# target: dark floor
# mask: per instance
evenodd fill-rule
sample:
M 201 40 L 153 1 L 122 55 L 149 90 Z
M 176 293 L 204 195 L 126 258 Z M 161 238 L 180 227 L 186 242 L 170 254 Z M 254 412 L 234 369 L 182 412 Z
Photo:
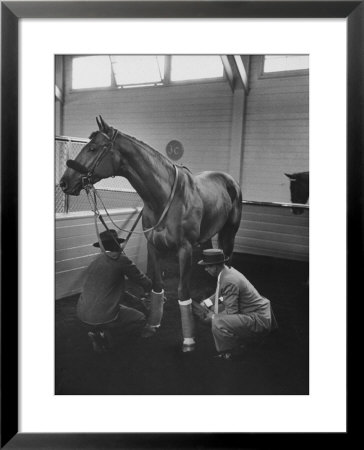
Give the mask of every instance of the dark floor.
M 210 329 L 198 324 L 196 333 L 197 343 L 195 352 L 182 353 L 180 349 L 182 338 L 179 311 L 177 300 L 177 261 L 170 256 L 163 264 L 164 272 L 165 290 L 167 298 L 161 327 L 156 336 L 149 339 L 127 339 L 120 334 L 115 335 L 116 347 L 112 354 L 97 355 L 92 350 L 85 331 L 80 325 L 74 313 L 78 296 L 57 300 L 55 310 L 56 330 L 55 393 L 60 395 L 89 394 L 135 395 L 140 394 L 170 395 L 191 394 L 298 395 L 309 394 L 308 331 L 308 263 L 235 253 L 232 265 L 244 274 L 264 296 L 270 299 L 280 327 L 278 331 L 270 335 L 260 347 L 252 348 L 246 356 L 238 361 L 219 360 L 213 357 L 216 353 Z M 200 266 L 195 265 L 192 282 L 192 298 L 199 301 L 214 292 L 215 282 Z M 136 293 L 135 287 L 129 286 L 129 291 Z M 197 251 L 195 259 L 200 257 Z

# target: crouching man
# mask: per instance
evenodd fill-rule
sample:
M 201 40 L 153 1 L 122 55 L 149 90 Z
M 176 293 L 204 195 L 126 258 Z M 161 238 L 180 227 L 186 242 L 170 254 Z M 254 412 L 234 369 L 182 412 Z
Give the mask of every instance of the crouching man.
M 125 275 L 131 281 L 141 286 L 144 290 L 144 295 L 148 295 L 152 285 L 151 280 L 143 273 L 137 267 L 125 254 L 120 247 L 120 243 L 125 240 L 118 237 L 115 230 L 108 230 L 100 234 L 100 240 L 103 251 L 87 268 L 82 292 L 77 305 L 77 316 L 86 326 L 89 338 L 95 352 L 102 353 L 111 349 L 113 345 L 111 329 L 117 327 L 129 335 L 139 335 L 146 322 L 145 315 L 138 310 L 121 305 L 125 295 Z M 95 242 L 92 246 L 100 247 L 99 242 Z
M 204 266 L 206 271 L 212 276 L 217 278 L 217 285 L 216 292 L 209 298 L 199 303 L 193 302 L 192 306 L 194 314 L 204 323 L 211 326 L 212 333 L 219 358 L 231 359 L 242 354 L 242 347 L 252 341 L 264 336 L 277 327 L 270 301 L 261 295 L 242 273 L 225 265 L 227 259 L 221 249 L 209 249 L 203 251 L 203 259 L 197 264 Z

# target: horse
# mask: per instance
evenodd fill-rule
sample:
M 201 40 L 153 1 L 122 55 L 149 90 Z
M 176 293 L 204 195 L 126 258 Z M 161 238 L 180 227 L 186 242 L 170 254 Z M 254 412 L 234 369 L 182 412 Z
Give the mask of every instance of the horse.
M 284 173 L 290 180 L 291 203 L 295 203 L 306 204 L 309 198 L 309 171 L 305 172 L 301 172 L 290 174 Z M 299 215 L 303 213 L 305 209 L 297 207 L 293 207 L 292 210 L 293 214 Z
M 153 286 L 152 292 L 151 311 L 148 318 L 147 329 L 155 331 L 160 325 L 163 313 L 163 300 L 160 295 L 163 291 L 160 261 L 165 253 L 172 251 L 178 255 L 179 269 L 178 296 L 181 315 L 183 342 L 182 352 L 194 350 L 195 343 L 190 286 L 193 248 L 210 241 L 213 236 L 218 235 L 218 244 L 228 259 L 227 264 L 231 264 L 235 237 L 240 225 L 242 210 L 242 194 L 240 186 L 228 173 L 216 171 L 205 171 L 194 175 L 186 167 L 177 165 L 147 144 L 110 126 L 99 116 L 96 120 L 99 129 L 90 135 L 90 140 L 81 150 L 74 161 L 67 161 L 67 167 L 60 181 L 60 186 L 65 194 L 79 195 L 83 187 L 83 179 L 87 171 L 89 183 L 94 184 L 102 179 L 115 176 L 125 177 L 143 200 L 142 225 L 147 240 L 148 260 Z

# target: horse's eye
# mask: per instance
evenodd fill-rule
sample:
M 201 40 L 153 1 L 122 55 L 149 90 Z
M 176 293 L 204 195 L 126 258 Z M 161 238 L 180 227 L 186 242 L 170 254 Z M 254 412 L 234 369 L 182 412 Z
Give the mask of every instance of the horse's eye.
M 90 146 L 89 149 L 89 151 L 93 152 L 94 150 L 95 152 L 96 147 L 94 146 Z

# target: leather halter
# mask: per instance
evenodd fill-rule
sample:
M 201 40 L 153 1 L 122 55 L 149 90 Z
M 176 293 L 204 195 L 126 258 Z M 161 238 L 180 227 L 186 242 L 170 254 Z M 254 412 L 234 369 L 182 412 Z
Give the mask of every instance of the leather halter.
M 106 152 L 112 149 L 115 142 L 118 131 L 117 129 L 114 129 L 111 139 L 105 132 L 99 131 L 109 142 L 95 160 L 95 161 L 92 167 L 82 179 L 83 187 L 86 191 L 88 195 L 91 189 L 95 191 L 91 179 L 97 166 L 98 166 L 106 154 Z M 157 228 L 162 222 L 169 210 L 174 198 L 177 186 L 179 173 L 177 165 L 173 164 L 175 171 L 175 175 L 171 193 L 169 197 L 166 205 L 159 219 L 155 225 L 149 228 L 144 229 L 142 233 L 147 233 Z M 97 212 L 96 199 L 94 203 L 95 206 L 94 213 L 98 215 L 101 221 L 101 214 Z M 119 230 L 123 231 L 127 231 L 133 233 L 140 233 L 133 230 L 124 230 L 114 224 Z M 114 223 L 108 213 L 104 204 L 103 206 L 108 216 L 111 220 L 113 224 Z M 104 225 L 107 230 L 107 225 L 106 227 L 104 223 Z
M 97 157 L 94 162 L 93 166 L 88 170 L 87 174 L 83 178 L 82 176 L 82 181 L 83 187 L 89 186 L 92 185 L 91 179 L 94 174 L 95 170 L 102 160 L 106 155 L 107 152 L 112 150 L 114 144 L 118 133 L 118 130 L 114 129 L 113 134 L 111 138 L 105 133 L 100 131 L 98 132 L 100 133 L 109 141 L 107 145 L 105 145 L 102 151 Z

